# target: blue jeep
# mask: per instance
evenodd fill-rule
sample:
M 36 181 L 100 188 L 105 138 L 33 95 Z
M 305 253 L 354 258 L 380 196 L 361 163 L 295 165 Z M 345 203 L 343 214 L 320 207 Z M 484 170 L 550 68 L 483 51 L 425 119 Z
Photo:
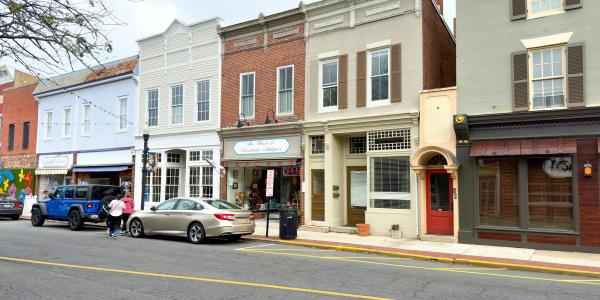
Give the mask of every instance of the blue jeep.
M 38 203 L 33 204 L 31 212 L 32 214 L 31 221 L 33 226 L 38 227 L 43 226 L 46 219 L 68 221 L 70 229 L 74 231 L 80 230 L 83 226 L 85 222 L 92 222 L 96 223 L 104 221 L 107 217 L 107 212 L 101 208 L 107 205 L 115 196 L 121 193 L 120 187 L 107 185 L 69 185 L 67 186 L 60 186 L 51 194 L 49 199 L 45 199 Z

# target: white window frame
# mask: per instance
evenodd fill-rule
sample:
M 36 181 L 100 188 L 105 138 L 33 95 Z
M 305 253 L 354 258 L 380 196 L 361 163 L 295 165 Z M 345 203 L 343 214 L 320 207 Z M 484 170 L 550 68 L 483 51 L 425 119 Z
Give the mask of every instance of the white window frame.
M 47 140 L 52 140 L 53 136 L 53 120 L 54 122 L 53 115 L 54 110 L 48 110 L 46 111 L 45 112 L 45 130 L 44 139 Z M 49 120 L 50 118 L 50 122 Z
M 402 150 L 395 153 L 389 153 L 373 155 L 368 155 L 367 162 L 367 181 L 368 187 L 367 210 L 375 212 L 383 212 L 403 214 L 411 214 L 415 207 L 412 194 L 414 188 L 413 181 L 413 173 L 410 169 L 410 159 L 411 155 L 410 151 L 406 151 Z M 408 181 L 409 187 L 408 192 L 382 192 L 374 191 L 373 184 L 374 179 L 373 176 L 374 168 L 373 161 L 378 158 L 394 158 L 397 157 L 408 157 L 409 170 Z M 375 207 L 371 204 L 373 199 L 392 200 L 401 200 L 410 202 L 410 208 L 389 208 Z
M 145 96 L 146 102 L 145 104 L 146 108 L 146 118 L 145 122 L 146 124 L 146 128 L 155 128 L 159 126 L 159 121 L 160 115 L 159 117 L 160 97 L 160 88 L 157 87 L 153 88 L 146 89 L 146 98 Z M 149 92 L 154 91 L 156 90 L 157 94 L 157 100 L 156 111 L 157 109 L 156 118 L 156 125 L 154 125 L 150 126 L 148 121 L 150 116 L 149 109 L 150 111 L 149 102 Z
M 195 115 L 194 119 L 196 123 L 206 123 L 211 121 L 211 117 L 212 87 L 212 80 L 209 78 L 204 78 L 206 79 L 201 79 L 194 81 L 195 89 L 195 96 L 196 96 L 194 100 L 195 102 Z M 199 92 L 198 87 L 198 83 L 203 82 L 204 82 L 207 81 L 208 83 L 208 95 L 209 93 L 208 102 L 209 107 L 208 114 L 208 119 L 204 120 L 200 120 L 198 119 L 199 107 L 199 103 L 198 98 Z
M 339 57 L 329 58 L 323 59 L 319 61 L 319 105 L 318 112 L 321 113 L 335 112 L 339 110 Z M 333 62 L 336 61 L 337 84 L 335 85 L 338 89 L 338 92 L 336 93 L 337 101 L 337 106 L 332 106 L 324 107 L 323 96 L 323 65 L 327 63 Z M 329 86 L 332 87 L 334 86 Z
M 550 45 L 552 46 L 540 47 L 536 48 L 528 49 L 528 86 L 529 94 L 528 92 L 529 110 L 532 111 L 557 110 L 566 109 L 568 100 L 567 95 L 568 95 L 567 90 L 567 49 L 566 45 Z M 560 78 L 558 77 L 550 77 L 546 78 L 534 79 L 533 74 L 533 52 L 547 50 L 551 50 L 558 49 L 560 48 L 562 52 L 562 67 L 563 89 L 564 105 L 561 107 L 535 108 L 534 105 L 534 86 L 533 82 L 535 81 L 554 78 Z
M 295 86 L 294 82 L 295 76 L 295 65 L 288 65 L 286 66 L 282 66 L 277 68 L 276 81 L 276 115 L 279 116 L 289 116 L 294 114 L 294 100 Z M 280 70 L 284 69 L 288 69 L 286 68 L 291 68 L 292 72 L 291 73 L 292 78 L 291 95 L 291 110 L 290 112 L 282 113 L 279 112 L 280 102 Z
M 91 132 L 91 128 L 92 124 L 91 119 L 92 121 L 92 108 L 91 104 L 84 104 L 82 105 L 81 118 L 82 119 L 81 126 L 81 136 L 90 136 Z M 86 132 L 86 122 L 89 122 L 89 129 L 88 127 Z M 89 114 L 90 115 L 86 115 L 86 109 Z
M 549 16 L 554 15 L 561 14 L 566 12 L 564 4 L 564 0 L 559 0 L 560 2 L 560 6 L 559 8 L 551 9 L 539 12 L 534 13 L 532 8 L 533 6 L 533 1 L 535 0 L 527 0 L 527 19 L 532 19 Z
M 68 106 L 63 108 L 62 138 L 63 138 L 67 139 L 71 137 L 72 127 L 72 106 Z M 67 118 L 67 110 L 69 115 L 68 116 L 68 121 Z M 67 123 L 68 125 L 68 131 L 67 128 Z
M 381 48 L 369 49 L 367 53 L 367 96 L 367 107 L 373 107 L 386 106 L 391 104 L 390 100 L 391 88 L 391 54 L 390 47 L 386 46 Z M 376 100 L 372 100 L 372 67 L 372 54 L 378 52 L 382 51 L 386 51 L 388 58 L 388 70 L 387 74 L 388 78 L 388 95 L 387 99 Z
M 168 116 L 169 122 L 169 126 L 183 126 L 185 122 L 185 85 L 182 81 L 182 83 L 178 83 L 169 85 L 169 118 Z M 177 87 L 175 86 L 182 86 L 182 101 L 181 106 L 182 108 L 181 123 L 173 123 L 173 91 L 173 87 Z
M 248 75 L 252 74 L 253 76 L 253 109 L 252 116 L 249 116 L 244 114 L 245 119 L 254 119 L 256 114 L 256 72 L 252 72 L 240 73 L 239 82 L 239 112 L 238 116 L 240 117 L 243 112 L 242 108 L 243 86 L 243 76 Z
M 128 106 L 129 108 L 129 104 L 128 102 L 129 100 L 127 96 L 119 96 L 121 97 L 117 97 L 117 117 L 118 115 L 117 122 L 116 131 L 119 132 L 126 132 L 128 127 L 128 123 L 127 118 L 128 120 L 129 111 Z M 124 126 L 125 127 L 120 127 L 122 126 L 122 122 L 121 117 L 122 119 L 121 103 L 124 99 L 126 105 L 125 110 L 126 108 L 124 119 L 125 119 Z

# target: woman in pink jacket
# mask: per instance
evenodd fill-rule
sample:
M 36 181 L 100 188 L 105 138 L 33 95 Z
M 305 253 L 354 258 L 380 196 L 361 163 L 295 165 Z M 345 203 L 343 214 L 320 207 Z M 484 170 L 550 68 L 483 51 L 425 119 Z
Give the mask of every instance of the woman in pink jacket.
M 128 192 L 126 192 L 125 197 L 121 199 L 125 204 L 125 208 L 124 208 L 122 216 L 122 228 L 121 235 L 128 234 L 127 227 L 127 222 L 131 214 L 133 213 L 134 209 L 134 201 L 132 197 L 131 199 L 131 194 L 128 190 Z

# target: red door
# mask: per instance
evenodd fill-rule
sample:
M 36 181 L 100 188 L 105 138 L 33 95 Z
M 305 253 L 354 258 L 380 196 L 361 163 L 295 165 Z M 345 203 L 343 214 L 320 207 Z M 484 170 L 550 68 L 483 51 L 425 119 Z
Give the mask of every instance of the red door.
M 450 235 L 454 234 L 452 184 L 452 177 L 444 170 L 427 170 L 427 226 L 428 224 L 427 232 L 431 234 Z

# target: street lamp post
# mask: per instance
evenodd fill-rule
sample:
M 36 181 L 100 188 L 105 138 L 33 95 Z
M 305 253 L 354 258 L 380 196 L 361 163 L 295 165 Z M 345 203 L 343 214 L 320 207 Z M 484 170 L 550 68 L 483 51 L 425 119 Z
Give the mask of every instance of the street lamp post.
M 144 143 L 142 155 L 142 174 L 141 181 L 142 191 L 142 195 L 141 210 L 144 210 L 144 206 L 145 202 L 149 199 L 146 199 L 147 195 L 146 187 L 147 181 L 147 172 L 148 154 L 149 150 L 148 146 L 149 134 L 145 133 L 144 132 L 143 137 Z

